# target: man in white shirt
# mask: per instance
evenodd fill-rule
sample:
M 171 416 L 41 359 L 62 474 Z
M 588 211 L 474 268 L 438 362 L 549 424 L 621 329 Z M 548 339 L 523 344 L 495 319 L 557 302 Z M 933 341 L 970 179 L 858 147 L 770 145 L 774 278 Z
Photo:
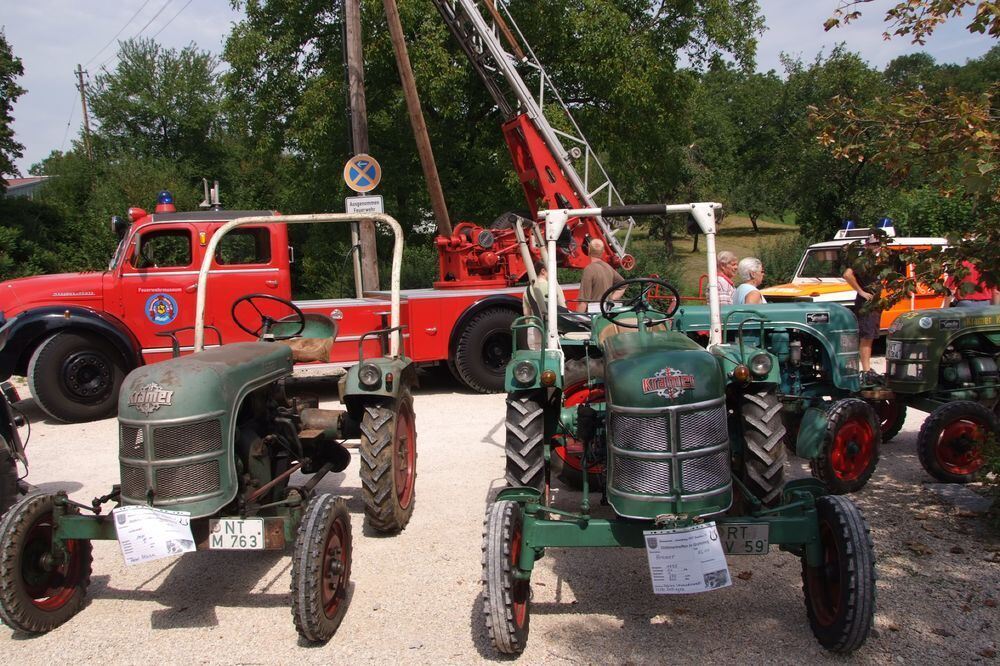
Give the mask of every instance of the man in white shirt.
M 734 279 L 736 276 L 739 262 L 737 257 L 732 251 L 721 251 L 717 257 L 717 265 L 718 273 L 717 280 L 720 304 L 725 305 L 729 305 L 733 304 L 733 298 L 735 290 Z

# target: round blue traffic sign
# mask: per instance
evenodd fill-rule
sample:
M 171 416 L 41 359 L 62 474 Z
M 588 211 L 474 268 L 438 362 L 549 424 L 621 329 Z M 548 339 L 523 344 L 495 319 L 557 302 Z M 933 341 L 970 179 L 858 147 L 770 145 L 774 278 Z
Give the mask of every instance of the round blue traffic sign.
M 353 157 L 344 165 L 344 179 L 349 188 L 358 193 L 363 193 L 371 191 L 379 184 L 381 177 L 381 168 L 376 159 L 366 154 L 360 154 Z

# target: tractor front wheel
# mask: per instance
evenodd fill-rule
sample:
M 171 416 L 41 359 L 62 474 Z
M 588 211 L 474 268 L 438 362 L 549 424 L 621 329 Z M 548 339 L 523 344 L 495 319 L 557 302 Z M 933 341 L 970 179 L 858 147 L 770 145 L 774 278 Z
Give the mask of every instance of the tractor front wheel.
M 522 514 L 520 505 L 514 501 L 504 500 L 495 502 L 488 507 L 485 523 L 483 549 L 483 607 L 488 635 L 495 649 L 504 654 L 517 654 L 523 652 L 528 637 L 530 614 L 530 580 L 516 576 L 522 545 Z
M 508 394 L 505 427 L 506 481 L 509 487 L 520 486 L 533 488 L 541 492 L 545 491 L 547 478 L 544 456 L 544 409 L 537 394 Z
M 922 426 L 917 439 L 917 448 L 920 461 L 926 471 L 940 481 L 948 483 L 967 483 L 973 480 L 983 464 L 983 445 L 991 435 L 999 432 L 997 415 L 978 403 L 969 401 L 957 401 L 942 405 L 933 411 Z
M 70 540 L 63 542 L 63 549 L 53 549 L 55 495 L 35 494 L 26 497 L 8 511 L 0 523 L 0 619 L 11 628 L 34 634 L 46 633 L 68 621 L 83 607 L 90 580 L 92 564 L 92 544 L 84 540 Z M 74 507 L 67 507 L 67 513 L 78 513 Z
M 382 533 L 395 533 L 404 530 L 414 510 L 417 448 L 413 400 L 408 390 L 404 390 L 393 407 L 388 403 L 365 405 L 362 421 L 359 451 L 361 459 L 360 472 L 366 516 L 371 527 Z
M 320 642 L 329 640 L 337 630 L 346 612 L 349 603 L 352 542 L 350 517 L 345 500 L 325 493 L 317 496 L 309 502 L 299 527 L 293 553 L 291 579 L 292 613 L 297 632 L 307 641 Z
M 861 647 L 867 639 L 874 617 L 876 589 L 873 545 L 869 530 L 860 511 L 849 499 L 837 496 L 824 496 L 817 499 L 816 504 L 822 558 L 818 566 L 810 567 L 802 557 L 803 588 L 808 617 L 813 633 L 824 648 L 837 653 L 850 653 Z
M 787 454 L 784 442 L 786 433 L 781 414 L 782 405 L 773 390 L 765 389 L 744 394 L 741 409 L 744 439 L 744 469 L 743 478 L 750 491 L 766 506 L 771 507 L 781 502 L 784 483 L 784 468 Z
M 835 402 L 829 411 L 824 441 L 818 457 L 810 461 L 813 476 L 822 482 L 830 493 L 839 494 L 854 492 L 864 487 L 874 472 L 878 463 L 881 432 L 878 419 L 872 406 L 861 399 L 848 398 Z

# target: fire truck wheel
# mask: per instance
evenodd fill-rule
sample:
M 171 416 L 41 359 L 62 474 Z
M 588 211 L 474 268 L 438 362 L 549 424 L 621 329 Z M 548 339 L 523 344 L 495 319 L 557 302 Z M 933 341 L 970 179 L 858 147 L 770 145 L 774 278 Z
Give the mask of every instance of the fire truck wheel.
M 398 533 L 406 527 L 413 513 L 415 497 L 416 462 L 417 456 L 415 418 L 412 398 L 408 390 L 404 390 L 393 408 L 391 403 L 365 405 L 362 419 L 359 452 L 361 457 L 360 472 L 365 510 L 369 525 L 377 531 L 385 533 Z
M 9 445 L 4 438 L 0 435 L 0 518 L 14 503 L 18 494 L 18 477 L 16 461 Z
M 917 448 L 920 461 L 926 471 L 940 481 L 947 483 L 967 483 L 973 480 L 984 463 L 982 446 L 991 435 L 999 432 L 997 415 L 981 405 L 971 401 L 957 401 L 942 405 L 933 411 L 922 426 L 917 439 Z
M 769 388 L 746 393 L 741 408 L 744 439 L 744 467 L 743 478 L 750 491 L 767 507 L 780 503 L 784 484 L 784 469 L 787 452 L 784 444 L 785 432 L 781 414 L 782 405 L 773 389 Z
M 75 615 L 84 605 L 92 568 L 92 544 L 84 540 L 70 540 L 65 542 L 65 551 L 59 559 L 54 558 L 53 541 L 55 495 L 33 494 L 24 498 L 7 512 L 0 524 L 0 619 L 11 628 L 35 634 L 45 633 L 63 624 Z M 66 513 L 77 514 L 78 510 L 70 505 Z
M 480 393 L 492 393 L 504 391 L 505 371 L 512 354 L 511 326 L 518 314 L 512 309 L 501 307 L 490 307 L 472 317 L 459 336 L 455 351 L 455 365 L 462 382 L 471 389 Z
M 887 443 L 900 432 L 905 422 L 907 413 L 907 408 L 905 404 L 896 399 L 876 400 L 872 404 L 880 424 L 883 444 Z
M 538 395 L 533 393 L 511 393 L 507 398 L 505 451 L 506 455 L 506 483 L 512 487 L 530 487 L 545 493 L 546 484 L 546 473 L 544 457 L 544 411 Z
M 802 558 L 803 589 L 808 617 L 813 633 L 824 648 L 837 653 L 850 653 L 861 647 L 867 639 L 873 620 L 876 596 L 874 551 L 869 529 L 860 511 L 849 499 L 838 496 L 824 496 L 817 499 L 816 506 L 822 552 L 820 566 L 809 567 L 805 557 Z
M 346 612 L 349 602 L 352 547 L 351 522 L 346 500 L 324 493 L 317 496 L 309 502 L 299 526 L 292 559 L 291 581 L 292 613 L 296 630 L 306 641 L 321 642 L 329 640 L 337 630 Z
M 28 379 L 30 391 L 39 407 L 54 419 L 66 422 L 84 422 L 100 419 L 114 414 L 117 408 L 118 393 L 126 371 L 125 364 L 120 354 L 107 342 L 83 333 L 65 331 L 53 335 L 36 348 L 28 366 Z
M 864 487 L 873 474 L 878 464 L 881 439 L 881 430 L 878 417 L 870 404 L 861 399 L 847 398 L 835 402 L 828 411 L 828 419 L 823 443 L 818 457 L 810 461 L 812 475 L 823 483 L 830 493 L 839 494 L 855 492 Z
M 508 500 L 493 502 L 488 508 L 484 524 L 483 557 L 483 610 L 488 634 L 495 649 L 503 654 L 518 654 L 524 650 L 529 630 L 531 590 L 529 580 L 516 577 L 515 573 L 522 546 L 522 513 L 518 503 Z

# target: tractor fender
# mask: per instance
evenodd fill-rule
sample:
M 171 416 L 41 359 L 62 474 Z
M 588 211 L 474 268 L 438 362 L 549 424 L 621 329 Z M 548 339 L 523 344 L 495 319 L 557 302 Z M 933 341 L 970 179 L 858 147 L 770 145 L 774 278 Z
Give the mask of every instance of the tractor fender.
M 523 313 L 521 300 L 509 294 L 493 294 L 485 297 L 473 303 L 459 316 L 451 330 L 448 349 L 449 357 L 454 358 L 458 341 L 462 333 L 474 317 L 481 312 L 492 307 L 499 307 L 509 309 L 516 312 L 519 316 Z
M 360 422 L 364 405 L 376 402 L 393 402 L 399 399 L 404 391 L 416 387 L 418 383 L 415 364 L 408 358 L 369 358 L 351 367 L 339 380 L 339 395 L 350 416 Z M 362 387 L 358 375 L 361 366 L 371 364 L 380 368 L 381 378 L 377 386 L 371 389 Z M 393 378 L 391 389 L 387 385 L 386 378 L 391 374 Z
M 63 331 L 76 331 L 94 333 L 106 340 L 120 353 L 129 370 L 141 364 L 138 341 L 126 325 L 119 320 L 106 314 L 90 308 L 78 306 L 47 306 L 26 311 L 18 315 L 0 328 L 0 381 L 8 379 L 12 375 L 25 376 L 31 356 L 37 346 L 56 333 Z
M 798 457 L 811 460 L 818 457 L 824 442 L 828 420 L 828 415 L 826 410 L 815 407 L 809 407 L 804 411 L 796 440 L 795 451 Z

